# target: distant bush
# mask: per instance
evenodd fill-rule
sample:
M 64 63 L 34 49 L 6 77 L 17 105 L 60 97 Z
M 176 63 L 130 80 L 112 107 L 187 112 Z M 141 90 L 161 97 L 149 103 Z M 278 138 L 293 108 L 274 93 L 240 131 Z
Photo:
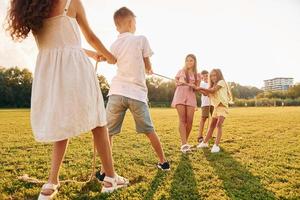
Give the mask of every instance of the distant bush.
M 272 99 L 266 98 L 260 98 L 258 99 L 235 99 L 233 107 L 249 107 L 260 106 L 258 107 L 267 106 L 300 106 L 300 98 L 293 99 L 289 98 L 285 99 L 273 98 Z
M 149 102 L 149 107 L 157 107 L 166 108 L 171 107 L 171 102 Z

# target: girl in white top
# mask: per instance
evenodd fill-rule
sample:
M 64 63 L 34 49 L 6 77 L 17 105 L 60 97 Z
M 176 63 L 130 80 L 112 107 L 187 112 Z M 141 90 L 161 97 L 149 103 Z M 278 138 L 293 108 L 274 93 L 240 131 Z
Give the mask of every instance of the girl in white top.
M 103 192 L 111 191 L 115 189 L 126 185 L 128 181 L 115 174 L 113 165 L 112 158 L 106 125 L 106 119 L 103 98 L 99 86 L 98 80 L 92 65 L 87 56 L 88 55 L 98 60 L 101 57 L 113 65 L 117 61 L 95 35 L 90 28 L 82 5 L 80 0 L 43 0 L 39 1 L 23 0 L 12 0 L 8 20 L 9 25 L 8 29 L 13 39 L 17 40 L 26 38 L 31 30 L 34 35 L 39 51 L 37 59 L 32 89 L 31 110 L 31 122 L 34 135 L 36 140 L 42 142 L 54 142 L 51 168 L 48 183 L 44 185 L 40 194 L 39 199 L 50 199 L 54 197 L 58 190 L 59 184 L 59 169 L 63 159 L 68 142 L 68 139 L 87 131 L 92 130 L 96 147 L 101 159 L 105 173 Z M 79 27 L 90 45 L 96 49 L 97 53 L 90 51 L 84 51 L 81 46 Z

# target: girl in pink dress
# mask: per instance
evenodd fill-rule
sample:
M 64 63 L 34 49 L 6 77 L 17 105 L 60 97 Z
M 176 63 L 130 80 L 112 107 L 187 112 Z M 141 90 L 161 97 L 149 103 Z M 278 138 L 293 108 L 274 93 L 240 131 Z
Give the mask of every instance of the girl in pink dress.
M 175 78 L 177 87 L 174 95 L 172 103 L 172 107 L 175 107 L 177 110 L 179 118 L 179 129 L 181 140 L 181 152 L 185 153 L 191 150 L 191 146 L 187 142 L 192 128 L 194 113 L 197 106 L 196 96 L 194 90 L 191 86 L 194 85 L 198 86 L 201 80 L 197 72 L 197 60 L 195 55 L 191 54 L 186 56 L 185 65 L 177 74 Z

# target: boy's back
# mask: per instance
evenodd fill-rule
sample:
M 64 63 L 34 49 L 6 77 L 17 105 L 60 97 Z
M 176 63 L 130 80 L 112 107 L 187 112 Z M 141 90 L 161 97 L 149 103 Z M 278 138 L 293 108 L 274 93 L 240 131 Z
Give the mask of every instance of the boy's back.
M 153 54 L 148 42 L 144 36 L 136 36 L 133 34 L 136 29 L 136 22 L 134 13 L 126 7 L 122 7 L 114 13 L 114 20 L 117 30 L 120 34 L 111 47 L 111 52 L 117 59 L 117 64 L 118 68 L 116 76 L 113 78 L 109 94 L 109 98 L 106 109 L 108 126 L 110 137 L 121 132 L 122 126 L 126 112 L 129 109 L 134 119 L 137 133 L 145 133 L 149 139 L 160 161 L 157 165 L 157 167 L 163 170 L 170 170 L 170 166 L 166 159 L 158 137 L 154 129 L 147 102 L 147 89 L 145 77 L 145 72 L 151 73 L 152 69 L 149 57 Z
M 112 54 L 117 58 L 117 67 L 118 67 L 116 76 L 112 80 L 111 87 L 108 95 L 121 95 L 127 97 L 147 103 L 147 89 L 145 77 L 145 68 L 144 57 L 150 57 L 153 53 L 147 39 L 143 36 L 135 36 L 133 33 L 126 32 L 119 35 L 117 40 L 112 44 L 111 49 Z

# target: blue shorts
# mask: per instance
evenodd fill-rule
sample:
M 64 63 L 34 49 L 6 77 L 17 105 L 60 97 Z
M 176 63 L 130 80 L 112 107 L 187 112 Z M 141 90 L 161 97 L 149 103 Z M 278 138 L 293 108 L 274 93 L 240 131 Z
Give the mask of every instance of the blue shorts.
M 107 125 L 109 132 L 110 135 L 114 135 L 120 133 L 122 125 L 127 109 L 129 109 L 132 114 L 135 121 L 136 131 L 136 132 L 141 133 L 152 133 L 155 131 L 154 128 L 151 118 L 148 105 L 144 102 L 132 99 L 124 96 L 118 95 L 110 95 L 109 98 L 106 109 L 107 117 Z

